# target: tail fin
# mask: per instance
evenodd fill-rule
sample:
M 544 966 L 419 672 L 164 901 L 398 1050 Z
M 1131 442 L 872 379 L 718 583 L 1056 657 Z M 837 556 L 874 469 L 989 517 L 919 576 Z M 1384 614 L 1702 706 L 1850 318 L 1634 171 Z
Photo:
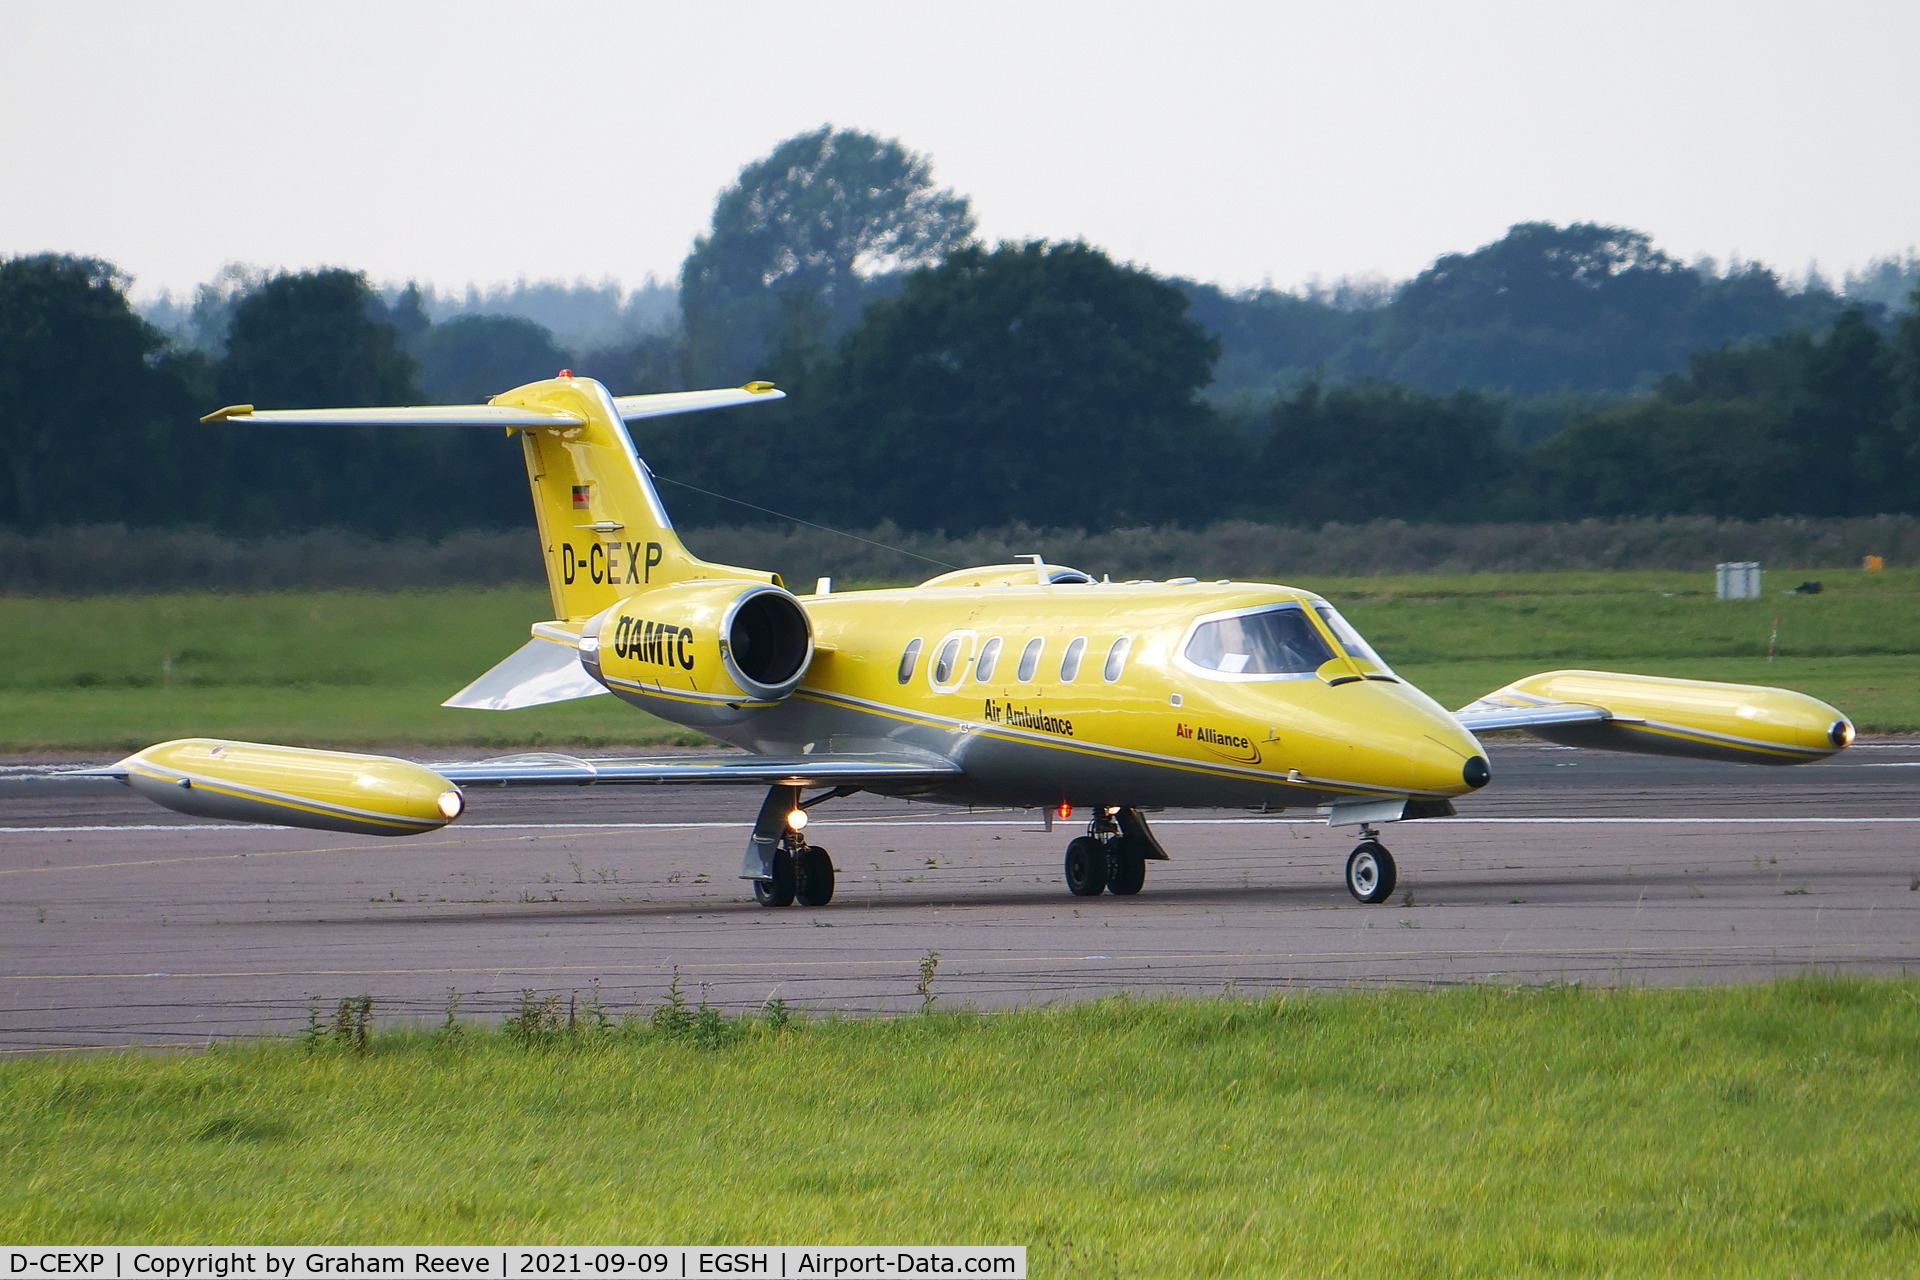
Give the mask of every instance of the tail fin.
M 704 562 L 688 552 L 678 537 L 626 429 L 625 421 L 784 398 L 770 383 L 756 382 L 741 388 L 613 398 L 599 382 L 565 373 L 555 379 L 529 384 L 496 396 L 486 405 L 333 410 L 255 410 L 251 405 L 229 406 L 202 420 L 289 425 L 427 425 L 503 427 L 521 434 L 555 616 L 562 623 L 580 623 L 636 591 L 692 580 L 722 578 L 779 583 L 775 574 Z
M 562 377 L 517 388 L 494 398 L 491 405 L 564 413 L 579 425 L 519 427 L 556 619 L 580 622 L 639 590 L 698 579 L 727 578 L 777 582 L 777 575 L 704 562 L 683 546 L 625 427 L 624 420 L 781 396 L 768 384 L 753 384 L 738 391 L 681 393 L 659 396 L 611 397 L 599 382 L 585 378 Z

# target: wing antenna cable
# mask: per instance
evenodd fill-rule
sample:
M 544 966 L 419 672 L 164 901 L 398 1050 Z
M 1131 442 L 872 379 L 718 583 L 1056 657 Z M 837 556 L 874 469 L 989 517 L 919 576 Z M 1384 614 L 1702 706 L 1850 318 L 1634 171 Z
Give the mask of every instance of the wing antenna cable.
M 851 539 L 877 548 L 902 555 L 948 569 L 958 569 L 964 567 L 852 533 L 820 524 L 666 477 L 649 468 L 648 473 L 654 479 L 722 501 L 732 503 L 783 520 Z

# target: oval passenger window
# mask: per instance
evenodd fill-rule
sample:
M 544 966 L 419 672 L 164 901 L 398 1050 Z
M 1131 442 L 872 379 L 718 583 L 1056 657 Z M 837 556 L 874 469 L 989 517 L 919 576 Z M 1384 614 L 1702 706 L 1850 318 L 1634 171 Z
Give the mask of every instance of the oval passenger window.
M 1022 682 L 1029 682 L 1033 679 L 1044 645 L 1043 638 L 1036 637 L 1029 640 L 1022 652 L 1017 669 L 1017 679 Z
M 950 683 L 962 641 L 957 636 L 948 640 L 939 651 L 931 674 L 933 683 L 937 685 Z
M 901 658 L 898 670 L 898 682 L 904 685 L 912 678 L 923 643 L 921 638 L 913 638 L 907 645 Z
M 1060 679 L 1067 684 L 1076 680 L 1087 644 L 1086 637 L 1078 637 L 1070 642 L 1063 656 L 1060 669 Z
M 1120 678 L 1131 644 L 1131 638 L 1124 636 L 1116 640 L 1110 648 L 1103 671 L 1103 679 L 1109 683 L 1116 682 Z
M 1002 640 L 998 636 L 988 640 L 981 650 L 975 663 L 976 679 L 982 683 L 990 682 L 1002 648 Z

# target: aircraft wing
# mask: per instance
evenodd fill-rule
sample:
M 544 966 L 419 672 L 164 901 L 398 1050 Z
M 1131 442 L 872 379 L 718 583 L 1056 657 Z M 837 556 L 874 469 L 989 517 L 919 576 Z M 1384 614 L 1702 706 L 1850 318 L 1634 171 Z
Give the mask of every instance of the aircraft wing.
M 1463 727 L 1475 734 L 1503 730 L 1601 722 L 1616 719 L 1613 713 L 1602 707 L 1590 704 L 1557 701 L 1503 693 L 1484 697 L 1454 712 L 1454 717 Z
M 789 756 L 734 755 L 698 755 L 585 760 L 557 753 L 531 753 L 477 761 L 430 765 L 434 772 L 459 786 L 620 785 L 663 785 L 696 784 L 741 785 L 858 786 L 941 781 L 961 775 L 959 766 L 937 756 L 914 754 L 805 754 Z

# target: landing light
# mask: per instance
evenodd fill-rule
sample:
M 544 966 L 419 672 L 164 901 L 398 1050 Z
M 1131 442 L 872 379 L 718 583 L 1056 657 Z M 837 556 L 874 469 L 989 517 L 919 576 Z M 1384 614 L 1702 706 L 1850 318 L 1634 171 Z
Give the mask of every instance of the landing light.
M 807 826 L 809 819 L 808 814 L 803 810 L 795 808 L 787 814 L 786 821 L 789 828 L 794 831 L 801 831 Z
M 449 821 L 458 818 L 464 810 L 464 795 L 459 789 L 453 788 L 442 792 L 437 799 L 436 806 L 442 815 Z
M 1844 748 L 1851 745 L 1855 737 L 1855 728 L 1847 719 L 1842 718 L 1834 722 L 1829 731 L 1829 739 L 1837 747 Z

